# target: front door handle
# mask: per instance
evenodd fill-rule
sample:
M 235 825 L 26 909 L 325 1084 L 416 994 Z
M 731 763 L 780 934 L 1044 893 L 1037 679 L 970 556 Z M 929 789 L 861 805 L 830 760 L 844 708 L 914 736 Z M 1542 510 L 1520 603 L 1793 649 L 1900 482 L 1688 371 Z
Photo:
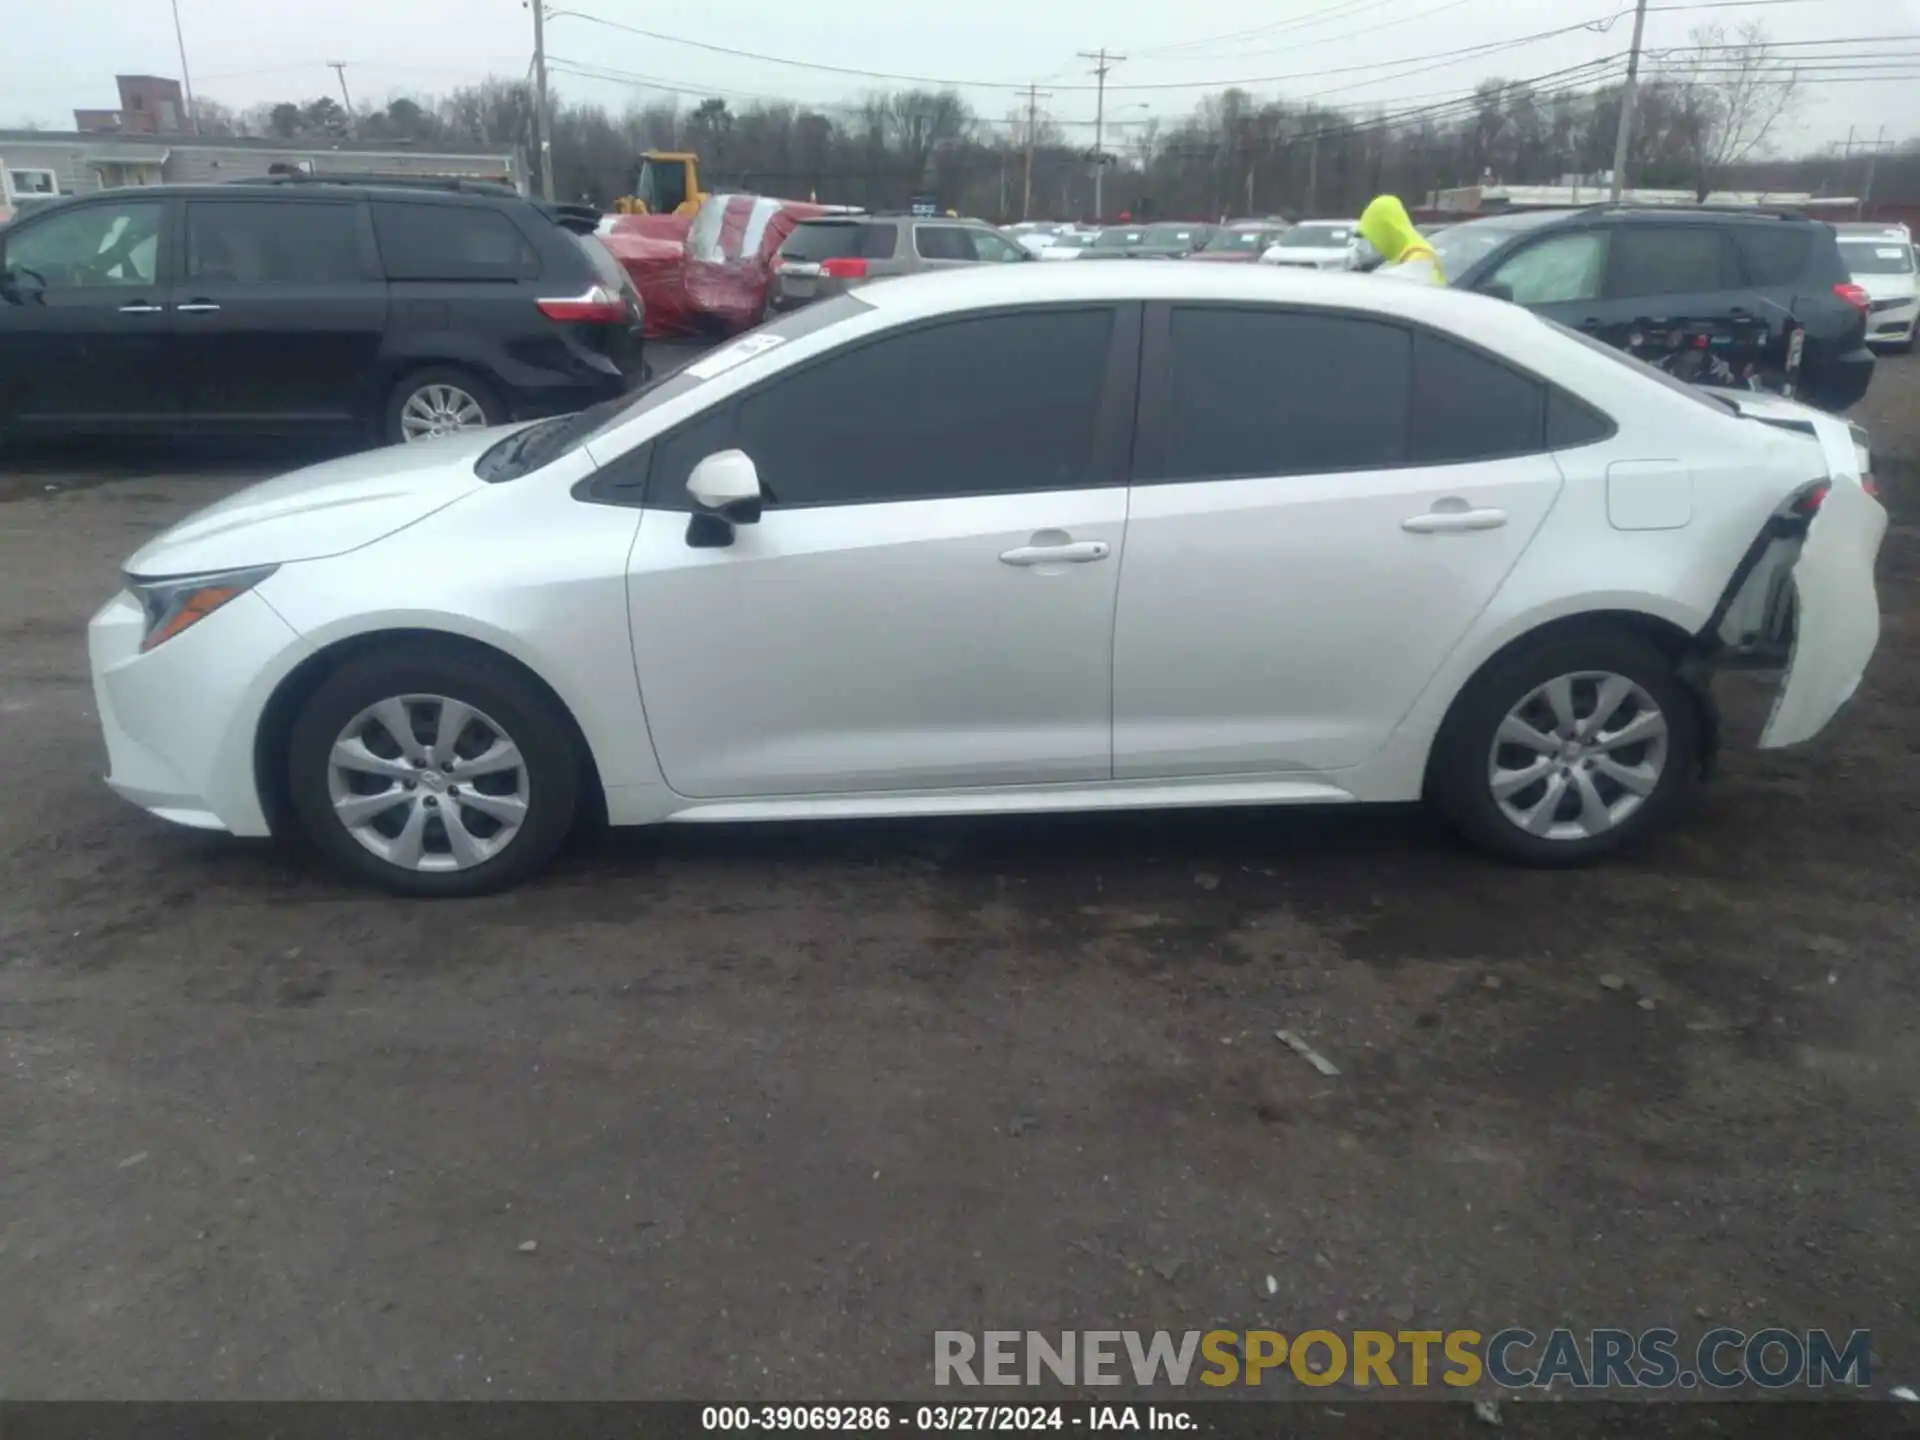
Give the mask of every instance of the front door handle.
M 197 314 L 218 312 L 221 308 L 218 304 L 205 301 L 196 301 L 191 303 L 181 304 L 176 307 L 177 312 L 183 314 Z
M 1406 518 L 1402 522 L 1402 529 L 1419 534 L 1462 533 L 1502 528 L 1507 522 L 1507 512 L 1496 508 L 1449 511 L 1434 511 Z
M 142 302 L 134 302 L 119 306 L 119 313 L 128 314 L 149 314 L 162 313 L 164 306 Z
M 1040 544 L 1021 546 L 1001 553 L 1000 560 L 1007 565 L 1023 567 L 1062 563 L 1086 563 L 1105 559 L 1110 554 L 1111 546 L 1104 541 L 1082 541 L 1053 544 Z

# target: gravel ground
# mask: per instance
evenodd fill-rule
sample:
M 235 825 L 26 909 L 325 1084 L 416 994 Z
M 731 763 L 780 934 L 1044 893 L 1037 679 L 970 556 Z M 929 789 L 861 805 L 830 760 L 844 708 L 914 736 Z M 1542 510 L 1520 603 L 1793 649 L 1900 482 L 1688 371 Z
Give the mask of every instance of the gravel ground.
M 259 472 L 259 457 L 55 456 L 0 464 L 0 1397 L 829 1397 L 928 1393 L 935 1329 L 1382 1326 L 1871 1327 L 1878 1389 L 1920 1380 L 1912 953 L 1920 870 L 1915 714 L 1920 708 L 1920 363 L 1886 361 L 1867 405 L 1895 524 L 1881 561 L 1886 637 L 1864 688 L 1826 737 L 1788 754 L 1735 749 L 1679 830 L 1611 867 L 1572 875 L 1501 870 L 1463 853 L 1416 813 L 1285 813 L 647 831 L 589 839 L 527 890 L 467 904 L 412 905 L 343 886 L 297 850 L 170 830 L 105 791 L 83 646 L 83 625 L 140 539 Z M 1272 1038 L 1278 1025 L 1301 1032 L 1343 1072 L 1328 1080 Z

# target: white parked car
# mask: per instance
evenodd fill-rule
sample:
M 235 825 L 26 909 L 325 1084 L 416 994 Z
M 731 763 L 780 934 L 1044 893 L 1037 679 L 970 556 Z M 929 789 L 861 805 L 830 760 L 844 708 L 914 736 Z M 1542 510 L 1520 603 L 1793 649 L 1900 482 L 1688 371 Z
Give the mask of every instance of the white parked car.
M 1261 255 L 1260 263 L 1318 270 L 1347 270 L 1355 268 L 1362 252 L 1357 220 L 1315 220 L 1299 222 Z
M 1912 236 L 1904 225 L 1844 225 L 1837 227 L 1840 252 L 1854 282 L 1867 292 L 1870 302 L 1867 339 L 1870 344 L 1912 351 L 1920 318 L 1920 277 L 1916 273 Z
M 1449 290 L 1201 265 L 1025 265 L 910 277 L 827 300 L 766 325 L 623 400 L 571 417 L 340 459 L 238 492 L 144 545 L 88 633 L 113 789 L 169 820 L 253 837 L 292 827 L 355 873 L 415 895 L 476 893 L 518 881 L 547 862 L 581 813 L 601 809 L 614 825 L 1432 799 L 1468 837 L 1504 857 L 1549 865 L 1593 858 L 1668 820 L 1716 741 L 1704 680 L 1717 664 L 1787 668 L 1763 746 L 1802 742 L 1824 727 L 1859 682 L 1879 634 L 1872 564 L 1885 526 L 1857 430 L 1777 397 L 1704 394 L 1508 303 Z

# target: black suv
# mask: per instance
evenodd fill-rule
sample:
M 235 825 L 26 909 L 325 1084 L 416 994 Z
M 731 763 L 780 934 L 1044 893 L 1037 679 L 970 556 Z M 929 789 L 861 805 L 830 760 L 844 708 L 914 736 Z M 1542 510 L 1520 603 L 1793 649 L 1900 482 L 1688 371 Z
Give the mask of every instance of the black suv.
M 1778 391 L 1786 378 L 1793 329 L 1805 332 L 1795 397 L 1830 411 L 1844 410 L 1865 395 L 1875 362 L 1865 340 L 1870 299 L 1851 279 L 1830 225 L 1790 212 L 1702 207 L 1648 208 L 1605 206 L 1581 210 L 1519 213 L 1451 225 L 1432 239 L 1452 285 L 1502 296 L 1697 383 L 1743 385 L 1751 379 Z
M 596 211 L 535 204 L 504 186 L 479 182 L 301 179 L 122 189 L 59 201 L 0 231 L 0 436 L 250 432 L 373 436 L 396 442 L 573 410 L 622 393 L 641 378 L 642 312 L 638 295 L 620 266 L 592 234 Z

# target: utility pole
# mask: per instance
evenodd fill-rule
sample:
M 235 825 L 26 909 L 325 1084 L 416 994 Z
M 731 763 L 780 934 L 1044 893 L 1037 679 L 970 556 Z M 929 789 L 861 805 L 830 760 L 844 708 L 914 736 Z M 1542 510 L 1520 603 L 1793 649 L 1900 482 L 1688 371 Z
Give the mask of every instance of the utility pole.
M 181 65 L 184 94 L 190 128 L 194 135 L 200 134 L 200 125 L 197 109 L 195 105 L 179 12 L 178 0 L 172 0 L 172 14 L 176 32 L 176 39 Z
M 1038 101 L 1044 98 L 1052 98 L 1051 92 L 1039 92 L 1036 84 L 1030 84 L 1025 93 L 1028 102 L 1025 147 L 1025 173 L 1021 214 L 1022 221 L 1029 218 L 1032 196 L 1033 165 L 1036 143 Z
M 351 136 L 354 127 L 352 104 L 345 74 L 347 62 L 326 62 L 328 67 L 336 70 L 347 116 L 348 132 Z
M 533 13 L 535 102 L 533 120 L 533 135 L 541 197 L 550 203 L 554 197 L 548 121 L 548 77 L 544 38 L 544 14 L 545 0 L 528 0 Z
M 1863 220 L 1872 196 L 1878 154 L 1888 146 L 1885 137 L 1885 126 L 1881 127 L 1875 140 L 1855 142 L 1855 127 L 1850 126 L 1847 140 L 1843 152 L 1843 167 L 1857 149 L 1869 156 L 1861 193 L 1856 202 L 1856 218 Z
M 1105 79 L 1113 64 L 1124 61 L 1127 57 L 1120 55 L 1109 56 L 1103 47 L 1097 52 L 1077 52 L 1080 58 L 1096 59 L 1096 67 L 1092 72 L 1097 78 L 1096 129 L 1094 151 L 1094 218 L 1097 223 L 1104 219 L 1103 196 L 1103 179 L 1106 160 L 1103 144 L 1104 126 L 1104 95 Z
M 1635 16 L 1629 55 L 1628 68 L 1621 99 L 1621 112 L 1617 129 L 1610 195 L 1611 202 L 1619 203 L 1622 198 L 1637 99 L 1638 78 L 1645 18 L 1647 11 L 1647 0 L 1636 0 Z

